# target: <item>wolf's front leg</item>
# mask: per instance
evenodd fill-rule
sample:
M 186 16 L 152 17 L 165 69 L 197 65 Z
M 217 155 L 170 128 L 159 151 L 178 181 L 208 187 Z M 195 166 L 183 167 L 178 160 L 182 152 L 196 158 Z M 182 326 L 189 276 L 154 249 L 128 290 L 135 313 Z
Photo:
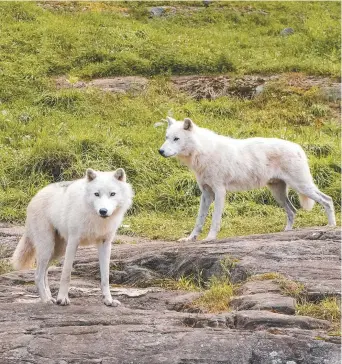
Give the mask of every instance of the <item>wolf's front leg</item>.
M 222 215 L 224 208 L 226 192 L 225 188 L 220 188 L 215 191 L 215 199 L 214 210 L 213 214 L 211 227 L 209 233 L 207 237 L 204 241 L 210 241 L 215 240 L 218 232 L 219 232 L 221 223 Z
M 110 263 L 111 247 L 111 243 L 112 239 L 110 239 L 98 244 L 99 261 L 101 276 L 101 288 L 103 297 L 103 301 L 105 305 L 110 306 L 117 306 L 121 304 L 118 300 L 113 300 L 110 292 L 109 281 L 109 269 Z
M 70 305 L 70 300 L 68 296 L 68 293 L 70 281 L 73 262 L 74 261 L 79 242 L 79 238 L 73 237 L 68 239 L 63 267 L 61 276 L 59 292 L 57 298 L 57 304 L 62 305 Z
M 214 198 L 214 194 L 209 191 L 205 189 L 204 189 L 201 196 L 200 206 L 199 211 L 194 229 L 193 230 L 189 237 L 180 239 L 179 241 L 181 242 L 188 241 L 192 241 L 196 240 L 198 236 L 201 232 L 211 204 Z

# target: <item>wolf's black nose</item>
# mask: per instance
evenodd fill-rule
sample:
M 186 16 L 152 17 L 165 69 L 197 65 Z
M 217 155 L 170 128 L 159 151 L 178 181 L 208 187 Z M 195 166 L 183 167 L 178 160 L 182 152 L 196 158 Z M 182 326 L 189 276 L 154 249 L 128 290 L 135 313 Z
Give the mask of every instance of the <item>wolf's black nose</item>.
M 104 208 L 101 208 L 99 211 L 100 215 L 104 217 L 106 217 L 108 212 L 108 210 Z
M 159 150 L 160 155 L 164 156 L 164 150 L 160 149 Z

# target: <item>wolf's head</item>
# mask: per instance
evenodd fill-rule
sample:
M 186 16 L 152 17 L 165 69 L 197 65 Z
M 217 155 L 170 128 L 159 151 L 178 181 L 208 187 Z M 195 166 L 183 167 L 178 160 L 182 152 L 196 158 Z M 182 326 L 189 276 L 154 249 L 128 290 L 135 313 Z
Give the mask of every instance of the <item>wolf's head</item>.
M 122 208 L 126 210 L 129 208 L 132 202 L 133 194 L 131 187 L 126 181 L 126 176 L 125 171 L 121 168 L 120 168 L 113 172 L 107 172 L 95 171 L 92 169 L 87 169 L 85 178 L 86 180 L 86 202 L 94 209 L 95 213 L 104 218 L 110 217 L 117 209 Z
M 194 133 L 196 126 L 191 119 L 185 117 L 184 121 L 177 121 L 173 118 L 167 117 L 168 127 L 166 133 L 166 140 L 159 150 L 159 152 L 163 157 L 182 156 L 189 156 L 195 147 L 195 138 Z

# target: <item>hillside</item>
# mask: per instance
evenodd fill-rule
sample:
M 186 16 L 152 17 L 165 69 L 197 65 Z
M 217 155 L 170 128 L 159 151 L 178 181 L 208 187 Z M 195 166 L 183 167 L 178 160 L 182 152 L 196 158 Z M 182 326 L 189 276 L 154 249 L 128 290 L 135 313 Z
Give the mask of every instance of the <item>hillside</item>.
M 199 192 L 193 175 L 176 161 L 162 159 L 157 152 L 164 139 L 165 127 L 154 128 L 154 124 L 171 112 L 178 119 L 189 116 L 200 125 L 236 138 L 259 136 L 285 138 L 301 144 L 308 153 L 314 178 L 320 189 L 333 197 L 339 221 L 341 188 L 339 104 L 340 36 L 340 4 L 335 2 L 265 3 L 213 2 L 206 6 L 200 2 L 165 3 L 133 2 L 94 3 L 42 2 L 18 3 L 4 2 L 0 4 L 1 55 L 0 124 L 0 220 L 10 222 L 24 222 L 26 205 L 39 188 L 51 182 L 82 177 L 86 168 L 105 169 L 125 168 L 136 193 L 134 205 L 121 230 L 124 234 L 171 239 L 182 237 L 192 228 L 199 204 Z M 266 189 L 249 192 L 229 194 L 220 237 L 280 231 L 284 228 L 285 215 Z M 321 208 L 317 205 L 312 212 L 299 211 L 295 227 L 326 225 L 326 218 Z M 122 77 L 120 89 L 98 88 L 107 77 Z M 282 30 L 291 27 L 294 34 L 283 35 Z M 298 206 L 297 195 L 290 194 L 294 204 Z M 139 81 L 131 81 L 131 76 L 138 76 Z M 91 87 L 78 87 L 89 82 Z M 206 75 L 206 82 L 197 76 Z

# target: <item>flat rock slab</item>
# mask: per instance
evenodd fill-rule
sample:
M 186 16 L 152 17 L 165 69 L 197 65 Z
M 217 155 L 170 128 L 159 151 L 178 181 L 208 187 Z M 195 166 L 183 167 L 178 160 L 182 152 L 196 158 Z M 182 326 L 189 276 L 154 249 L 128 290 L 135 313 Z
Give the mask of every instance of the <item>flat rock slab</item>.
M 340 291 L 340 230 L 319 228 L 282 233 L 233 238 L 208 243 L 194 242 L 184 244 L 135 238 L 135 244 L 130 244 L 130 238 L 120 237 L 121 244 L 112 246 L 111 271 L 112 294 L 122 302 L 122 306 L 116 308 L 104 306 L 101 301 L 99 277 L 98 253 L 95 247 L 80 248 L 77 253 L 70 288 L 71 306 L 65 307 L 40 303 L 34 283 L 34 270 L 7 273 L 0 276 L 0 363 L 12 364 L 17 363 L 62 364 L 89 363 L 152 364 L 156 363 L 185 364 L 204 363 L 223 364 L 339 364 L 341 358 L 339 340 L 328 336 L 329 322 L 302 316 L 288 315 L 261 310 L 261 304 L 265 305 L 271 300 L 269 296 L 247 310 L 243 309 L 219 314 L 210 314 L 186 312 L 188 305 L 201 294 L 197 292 L 171 291 L 152 286 L 157 281 L 200 273 L 203 280 L 222 273 L 222 264 L 232 258 L 238 262 L 229 268 L 229 273 L 235 282 L 241 282 L 251 275 L 272 272 L 282 273 L 291 279 L 302 282 L 311 292 L 338 295 Z M 23 229 L 3 226 L 0 230 L 0 261 L 10 257 L 20 237 Z M 240 293 L 245 297 L 265 295 L 280 296 L 279 287 L 272 281 L 265 282 L 247 281 L 241 286 Z M 52 294 L 57 295 L 61 270 L 61 263 L 49 268 L 49 278 Z M 116 286 L 130 282 L 130 286 Z
M 295 308 L 296 302 L 294 298 L 286 296 L 280 294 L 268 293 L 258 293 L 251 295 L 246 295 L 233 298 L 230 302 L 230 305 L 234 308 L 238 310 L 267 310 L 280 313 L 291 315 L 295 315 Z
M 252 295 L 260 293 L 281 293 L 281 290 L 278 283 L 276 281 L 272 280 L 258 280 L 256 281 L 249 281 L 243 284 L 239 289 L 239 294 L 242 295 Z
M 146 88 L 148 83 L 148 79 L 143 77 L 135 76 L 127 76 L 125 77 L 117 77 L 107 78 L 95 79 L 89 82 L 83 81 L 70 82 L 67 78 L 63 77 L 56 79 L 56 85 L 58 89 L 68 88 L 72 88 L 81 89 L 91 87 L 100 89 L 107 92 L 118 93 L 122 93 L 124 94 L 129 93 L 134 95 L 142 92 Z
M 235 364 L 270 363 L 277 357 L 277 363 L 295 362 L 299 364 L 336 364 L 340 362 L 339 346 L 332 343 L 314 339 L 310 332 L 294 329 L 290 331 L 280 331 L 275 334 L 270 331 L 244 329 L 251 320 L 251 311 L 245 314 L 239 313 L 237 320 L 238 328 L 203 327 L 197 328 L 187 326 L 182 322 L 190 315 L 176 312 L 158 312 L 127 309 L 123 307 L 109 308 L 102 305 L 58 307 L 53 305 L 33 304 L 1 304 L 2 313 L 0 331 L 0 350 L 2 362 L 11 364 L 24 362 L 41 364 L 80 363 L 101 363 L 110 364 L 134 363 L 141 364 L 168 363 L 172 364 L 191 363 Z

